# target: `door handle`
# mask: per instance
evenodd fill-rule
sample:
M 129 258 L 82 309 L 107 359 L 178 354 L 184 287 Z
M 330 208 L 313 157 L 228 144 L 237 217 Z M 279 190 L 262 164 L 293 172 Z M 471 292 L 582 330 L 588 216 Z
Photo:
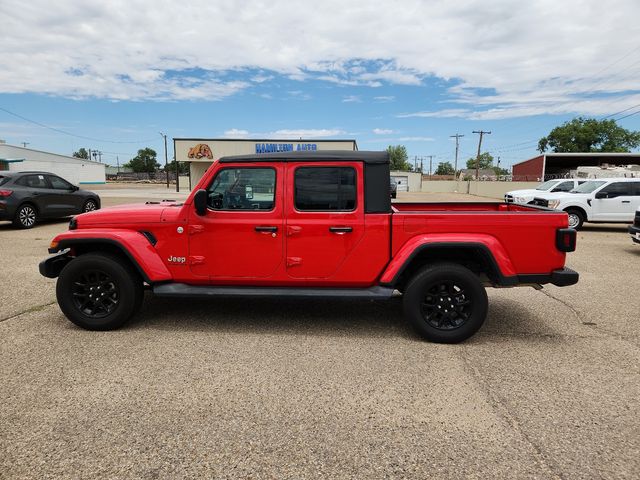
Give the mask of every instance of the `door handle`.
M 256 226 L 255 229 L 256 232 L 265 233 L 273 233 L 277 232 L 278 228 L 277 226 Z
M 346 227 L 332 226 L 328 228 L 330 232 L 339 234 L 350 233 L 353 231 L 353 227 Z
M 630 200 L 625 200 L 627 201 L 623 200 L 622 199 L 622 203 L 628 204 L 629 202 L 630 204 Z

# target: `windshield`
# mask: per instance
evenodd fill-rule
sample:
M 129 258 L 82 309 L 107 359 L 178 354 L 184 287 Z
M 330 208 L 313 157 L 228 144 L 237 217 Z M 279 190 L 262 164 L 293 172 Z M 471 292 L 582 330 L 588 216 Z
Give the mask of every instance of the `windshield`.
M 606 183 L 605 181 L 588 181 L 580 185 L 571 191 L 571 193 L 591 193 L 596 189 Z
M 545 182 L 540 185 L 536 187 L 536 190 L 542 191 L 546 191 L 551 189 L 552 187 L 558 183 L 558 180 L 551 180 L 546 182 Z

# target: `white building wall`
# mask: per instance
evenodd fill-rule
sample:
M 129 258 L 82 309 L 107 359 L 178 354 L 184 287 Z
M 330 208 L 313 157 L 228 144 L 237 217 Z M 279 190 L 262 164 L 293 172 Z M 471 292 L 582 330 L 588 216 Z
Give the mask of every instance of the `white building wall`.
M 404 184 L 405 180 L 409 184 L 404 189 L 405 185 L 399 185 L 398 191 L 403 191 L 416 192 L 421 191 L 422 187 L 422 174 L 417 172 L 397 171 L 391 171 L 390 174 L 392 179 L 397 179 L 396 182 L 397 184 L 399 179 Z
M 25 159 L 21 162 L 9 162 L 9 171 L 31 171 L 36 170 L 54 173 L 64 178 L 75 185 L 105 183 L 106 179 L 105 174 L 105 164 L 82 159 L 5 144 L 0 144 L 0 159 Z

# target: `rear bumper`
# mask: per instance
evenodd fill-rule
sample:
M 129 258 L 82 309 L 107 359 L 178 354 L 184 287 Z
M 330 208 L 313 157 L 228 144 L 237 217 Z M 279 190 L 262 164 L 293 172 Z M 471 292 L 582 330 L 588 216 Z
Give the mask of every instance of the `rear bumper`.
M 518 276 L 518 284 L 552 284 L 560 287 L 574 285 L 579 281 L 579 274 L 570 268 L 566 267 L 552 271 L 550 275 L 545 274 L 521 275 Z
M 633 241 L 640 244 L 640 227 L 636 227 L 635 225 L 632 225 L 628 227 L 628 231 Z

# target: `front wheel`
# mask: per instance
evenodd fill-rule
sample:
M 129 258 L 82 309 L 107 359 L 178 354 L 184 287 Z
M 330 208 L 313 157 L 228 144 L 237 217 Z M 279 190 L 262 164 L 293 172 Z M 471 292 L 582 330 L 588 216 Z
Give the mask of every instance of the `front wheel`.
M 422 269 L 410 280 L 403 294 L 403 304 L 405 315 L 416 331 L 427 340 L 438 343 L 456 343 L 466 340 L 479 330 L 486 318 L 488 309 L 488 301 L 486 291 L 475 274 L 463 266 L 452 263 L 440 263 Z
M 568 215 L 568 224 L 569 228 L 574 228 L 572 229 L 578 230 L 582 227 L 585 220 L 584 214 L 579 210 L 570 208 L 570 209 L 565 210 Z
M 119 328 L 133 315 L 140 304 L 143 294 L 142 280 L 125 261 L 116 256 L 102 253 L 88 253 L 75 258 L 64 267 L 57 281 L 56 294 L 58 303 L 65 316 L 76 325 L 89 330 L 111 330 Z

